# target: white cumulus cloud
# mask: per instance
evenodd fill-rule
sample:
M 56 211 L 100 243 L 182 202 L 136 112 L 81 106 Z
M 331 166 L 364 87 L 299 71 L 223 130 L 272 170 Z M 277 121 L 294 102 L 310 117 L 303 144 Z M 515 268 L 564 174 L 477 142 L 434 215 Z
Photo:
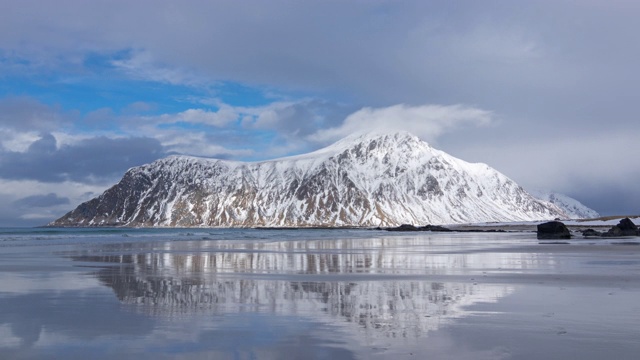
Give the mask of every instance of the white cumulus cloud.
M 493 115 L 490 111 L 462 105 L 431 105 L 411 106 L 403 104 L 382 108 L 365 107 L 348 116 L 340 126 L 320 130 L 309 136 L 309 140 L 317 142 L 327 142 L 336 140 L 354 133 L 373 131 L 392 131 L 401 130 L 408 131 L 428 141 L 435 141 L 440 135 L 458 128 L 471 126 L 473 127 L 490 125 L 493 121 Z

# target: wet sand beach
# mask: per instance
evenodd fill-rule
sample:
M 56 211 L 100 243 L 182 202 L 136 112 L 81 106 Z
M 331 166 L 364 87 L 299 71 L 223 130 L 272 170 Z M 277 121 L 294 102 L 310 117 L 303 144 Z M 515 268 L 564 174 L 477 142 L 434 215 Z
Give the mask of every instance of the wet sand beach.
M 3 232 L 0 237 L 0 359 L 126 359 L 398 359 L 402 358 L 471 359 L 635 359 L 640 351 L 640 250 L 638 239 L 574 239 L 565 244 L 541 242 L 530 232 L 484 233 L 395 233 L 367 230 L 222 230 L 216 229 L 160 230 L 115 229 L 111 230 L 52 230 Z

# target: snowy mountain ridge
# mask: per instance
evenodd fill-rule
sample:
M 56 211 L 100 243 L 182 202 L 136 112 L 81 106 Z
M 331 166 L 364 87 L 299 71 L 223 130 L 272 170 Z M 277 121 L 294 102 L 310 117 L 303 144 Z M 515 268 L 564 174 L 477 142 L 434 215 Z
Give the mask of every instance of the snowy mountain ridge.
M 528 189 L 529 193 L 541 200 L 554 204 L 564 211 L 570 219 L 591 219 L 599 217 L 599 213 L 583 204 L 579 201 L 564 194 L 553 192 L 547 192 L 539 190 L 532 190 Z
M 485 164 L 465 162 L 432 147 L 409 132 L 373 133 L 349 137 L 312 153 L 260 162 L 243 162 L 182 156 L 172 156 L 129 170 L 118 184 L 50 224 L 54 226 L 184 226 L 228 227 L 283 226 L 393 226 L 405 223 L 418 224 L 443 224 L 500 221 L 531 221 L 568 217 L 558 206 L 535 198 L 512 180 Z

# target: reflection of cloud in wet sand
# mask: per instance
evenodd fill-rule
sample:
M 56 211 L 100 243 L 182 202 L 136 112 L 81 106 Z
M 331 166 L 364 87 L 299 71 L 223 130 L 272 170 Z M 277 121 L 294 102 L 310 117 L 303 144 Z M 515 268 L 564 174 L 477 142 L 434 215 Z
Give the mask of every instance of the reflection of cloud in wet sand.
M 481 260 L 467 255 L 435 255 L 417 251 L 404 251 L 400 244 L 378 239 L 369 244 L 358 241 L 359 249 L 350 241 L 321 241 L 309 242 L 297 241 L 241 244 L 194 242 L 188 246 L 193 252 L 187 255 L 173 248 L 174 243 L 167 243 L 162 251 L 141 254 L 75 257 L 75 260 L 121 264 L 121 266 L 104 268 L 96 273 L 100 281 L 112 288 L 121 302 L 135 304 L 140 311 L 164 315 L 203 311 L 220 314 L 253 312 L 311 317 L 319 321 L 338 318 L 366 329 L 370 336 L 403 337 L 417 336 L 436 329 L 446 321 L 464 315 L 464 306 L 480 302 L 493 302 L 513 291 L 511 286 L 437 281 L 430 280 L 428 275 L 456 273 L 467 267 L 498 268 L 505 265 L 524 264 L 522 259 L 515 261 L 512 254 L 484 254 Z M 401 245 L 412 245 L 404 240 Z M 394 277 L 376 276 L 390 274 Z

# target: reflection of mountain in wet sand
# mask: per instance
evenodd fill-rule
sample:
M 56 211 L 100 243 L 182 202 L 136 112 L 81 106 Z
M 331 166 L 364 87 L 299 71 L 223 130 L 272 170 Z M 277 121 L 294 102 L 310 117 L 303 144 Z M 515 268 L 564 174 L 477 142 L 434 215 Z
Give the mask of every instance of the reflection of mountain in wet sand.
M 480 302 L 492 302 L 512 292 L 512 288 L 502 285 L 475 284 L 471 282 L 455 282 L 429 281 L 430 275 L 458 274 L 467 267 L 493 269 L 506 266 L 525 266 L 530 259 L 523 259 L 523 254 L 441 255 L 407 250 L 417 244 L 405 239 L 361 239 L 355 240 L 294 241 L 259 243 L 220 243 L 209 241 L 182 243 L 166 243 L 164 249 L 142 254 L 76 257 L 75 260 L 122 264 L 117 267 L 108 267 L 96 273 L 99 279 L 114 290 L 120 301 L 129 304 L 139 304 L 144 311 L 166 315 L 195 311 L 205 311 L 213 313 L 266 312 L 284 315 L 307 316 L 317 318 L 322 314 L 339 317 L 368 329 L 378 329 L 377 333 L 392 337 L 413 336 L 435 329 L 446 320 L 464 315 L 463 307 Z M 190 254 L 181 253 L 181 248 L 191 248 Z

